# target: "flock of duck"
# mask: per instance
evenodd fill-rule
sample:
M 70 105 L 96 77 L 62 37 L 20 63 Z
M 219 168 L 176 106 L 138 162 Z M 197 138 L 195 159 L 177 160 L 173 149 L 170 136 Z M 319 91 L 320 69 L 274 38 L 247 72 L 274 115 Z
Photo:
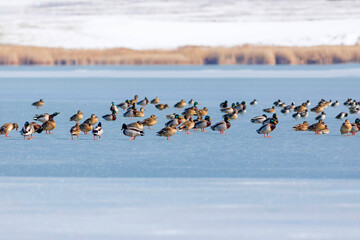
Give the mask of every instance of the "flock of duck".
M 191 99 L 188 103 L 183 99 L 174 105 L 177 110 L 183 110 L 181 114 L 175 113 L 165 116 L 169 120 L 165 123 L 165 127 L 157 132 L 157 136 L 162 136 L 168 139 L 179 131 L 184 131 L 187 135 L 192 130 L 204 132 L 209 126 L 211 130 L 220 132 L 220 134 L 224 134 L 231 126 L 230 120 L 234 120 L 238 118 L 238 114 L 245 114 L 247 106 L 246 101 L 229 104 L 228 100 L 219 104 L 220 110 L 223 114 L 223 121 L 212 124 L 207 108 L 198 108 L 199 103 Z M 292 127 L 296 131 L 312 131 L 316 134 L 328 134 L 330 130 L 324 122 L 326 115 L 324 110 L 329 106 L 334 107 L 339 106 L 339 102 L 328 101 L 321 99 L 314 108 L 310 108 L 311 102 L 308 100 L 297 107 L 293 101 L 290 105 L 287 105 L 279 99 L 273 103 L 273 107 L 264 109 L 264 112 L 273 114 L 270 118 L 265 114 L 252 118 L 250 122 L 262 124 L 260 128 L 256 130 L 258 134 L 263 134 L 265 138 L 268 138 L 270 133 L 275 130 L 279 120 L 275 110 L 281 108 L 280 112 L 285 115 L 292 112 L 292 117 L 296 119 L 308 117 L 310 111 L 316 113 L 316 118 L 317 122 L 311 125 L 306 121 Z M 159 111 L 169 108 L 169 105 L 160 103 L 158 96 L 150 101 L 146 97 L 142 100 L 139 100 L 136 94 L 133 99 L 125 101 L 119 104 L 111 103 L 110 110 L 111 113 L 101 117 L 106 121 L 116 121 L 120 108 L 124 111 L 123 116 L 131 120 L 135 118 L 141 118 L 145 116 L 145 108 L 150 104 L 154 105 Z M 93 114 L 82 123 L 79 122 L 84 119 L 83 112 L 80 110 L 68 119 L 76 123 L 70 130 L 71 139 L 77 139 L 82 131 L 86 135 L 91 132 L 95 140 L 100 139 L 104 131 L 102 125 L 97 116 Z M 55 112 L 52 114 L 45 113 L 32 117 L 36 122 L 26 122 L 19 133 L 27 140 L 33 139 L 33 133 L 43 133 L 50 134 L 57 127 L 54 118 L 61 113 Z M 143 129 L 146 125 L 149 129 L 157 123 L 157 117 L 153 114 L 142 121 L 136 121 L 129 124 L 123 124 L 121 129 L 124 135 L 130 137 L 130 140 L 135 140 L 137 136 L 145 136 Z M 360 119 L 358 118 L 351 124 L 347 118 L 340 128 L 340 133 L 347 136 L 356 134 L 360 129 Z M 349 114 L 360 114 L 359 105 L 356 100 L 349 99 L 342 104 L 349 108 Z M 0 135 L 4 135 L 8 137 L 10 132 L 15 129 L 17 132 L 19 127 L 17 123 L 6 123 L 0 129 Z M 44 105 L 44 101 L 41 99 L 31 104 L 39 109 Z M 342 119 L 349 115 L 345 112 L 341 112 L 335 118 Z M 256 99 L 249 104 L 253 106 L 257 105 Z M 190 107 L 185 108 L 189 103 Z

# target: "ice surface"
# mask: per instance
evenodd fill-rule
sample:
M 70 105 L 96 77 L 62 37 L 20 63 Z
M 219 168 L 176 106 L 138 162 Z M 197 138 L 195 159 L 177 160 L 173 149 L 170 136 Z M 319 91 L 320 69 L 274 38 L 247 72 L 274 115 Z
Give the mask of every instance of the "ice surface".
M 30 141 L 24 141 L 21 135 L 13 131 L 10 138 L 0 137 L 0 225 L 0 235 L 5 239 L 240 239 L 359 239 L 360 159 L 358 136 L 342 137 L 339 131 L 342 121 L 333 118 L 340 112 L 348 110 L 341 104 L 349 97 L 359 99 L 359 64 L 330 66 L 250 66 L 199 67 L 193 66 L 147 67 L 4 67 L 0 69 L 2 92 L 0 96 L 0 123 L 17 122 L 20 126 L 39 113 L 60 111 L 55 118 L 57 125 L 53 135 L 40 134 Z M 188 101 L 191 97 L 200 103 L 200 107 L 207 107 L 214 122 L 221 121 L 219 103 L 224 100 L 249 102 L 255 98 L 260 102 L 256 107 L 248 106 L 246 114 L 231 122 L 232 126 L 224 136 L 209 129 L 204 133 L 192 131 L 191 136 L 181 132 L 173 136 L 171 141 L 156 136 L 155 132 L 164 126 L 166 114 L 180 111 L 173 108 L 160 112 L 151 105 L 147 107 L 145 117 L 155 113 L 159 121 L 152 130 L 144 129 L 146 135 L 130 142 L 121 132 L 121 124 L 131 122 L 121 116 L 114 122 L 103 122 L 104 136 L 98 141 L 82 134 L 77 142 L 70 139 L 69 129 L 74 125 L 68 118 L 80 108 L 88 118 L 93 112 L 99 116 L 109 113 L 110 103 L 132 98 L 136 94 L 150 99 L 156 96 L 171 106 L 183 98 Z M 260 125 L 250 123 L 251 117 L 263 114 L 262 109 L 269 106 L 279 98 L 289 104 L 293 101 L 297 104 L 310 99 L 313 107 L 321 98 L 341 101 L 340 107 L 326 109 L 326 121 L 331 134 L 318 136 L 309 132 L 295 132 L 290 128 L 301 121 L 278 113 L 280 122 L 269 140 L 256 133 Z M 31 102 L 44 98 L 45 106 L 39 110 L 32 107 Z M 306 120 L 313 123 L 316 114 L 310 113 Z M 352 123 L 359 115 L 350 115 L 349 119 Z

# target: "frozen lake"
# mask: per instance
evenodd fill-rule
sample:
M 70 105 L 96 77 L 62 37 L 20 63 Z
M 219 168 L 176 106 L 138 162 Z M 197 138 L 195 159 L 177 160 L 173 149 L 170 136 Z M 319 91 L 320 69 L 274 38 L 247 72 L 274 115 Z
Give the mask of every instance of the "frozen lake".
M 61 112 L 55 119 L 57 125 L 53 135 L 35 135 L 35 139 L 26 142 L 16 131 L 10 133 L 11 138 L 0 137 L 0 164 L 1 186 L 0 209 L 4 214 L 0 219 L 2 226 L 0 233 L 7 239 L 22 239 L 25 234 L 31 239 L 97 239 L 102 236 L 114 239 L 121 237 L 132 239 L 237 239 L 241 237 L 248 239 L 355 239 L 359 238 L 360 163 L 359 136 L 342 137 L 339 130 L 342 122 L 334 118 L 337 114 L 348 109 L 342 104 L 347 98 L 359 99 L 359 65 L 350 64 L 333 66 L 307 66 L 155 67 L 4 67 L 0 69 L 2 92 L 0 96 L 0 123 L 16 122 L 21 126 L 36 114 Z M 121 132 L 121 124 L 131 122 L 120 115 L 115 122 L 103 122 L 104 134 L 100 141 L 93 141 L 92 136 L 80 135 L 79 141 L 71 141 L 69 131 L 73 124 L 68 118 L 81 108 L 87 118 L 93 113 L 99 116 L 109 113 L 110 103 L 132 98 L 135 94 L 151 99 L 158 95 L 160 102 L 172 106 L 181 99 L 198 101 L 201 108 L 206 106 L 214 123 L 222 119 L 218 104 L 226 99 L 231 102 L 259 100 L 257 107 L 248 106 L 246 114 L 231 122 L 233 126 L 223 135 L 208 129 L 206 133 L 195 132 L 189 136 L 182 132 L 175 134 L 172 142 L 155 135 L 166 123 L 165 115 L 179 111 L 173 108 L 159 111 L 152 105 L 147 107 L 145 116 L 155 115 L 160 118 L 152 130 L 144 129 L 146 135 L 130 142 Z M 290 128 L 303 120 L 295 120 L 290 115 L 284 116 L 278 111 L 279 123 L 270 140 L 255 133 L 260 126 L 249 121 L 252 117 L 263 114 L 262 109 L 269 107 L 279 98 L 289 104 L 294 101 L 297 105 L 309 99 L 313 107 L 321 98 L 341 101 L 338 108 L 327 107 L 325 123 L 330 127 L 330 134 L 318 136 L 310 132 L 295 132 Z M 32 107 L 31 102 L 44 98 L 45 106 L 39 110 Z M 314 123 L 315 113 L 310 113 L 307 122 Z M 359 116 L 350 114 L 348 119 L 352 122 Z

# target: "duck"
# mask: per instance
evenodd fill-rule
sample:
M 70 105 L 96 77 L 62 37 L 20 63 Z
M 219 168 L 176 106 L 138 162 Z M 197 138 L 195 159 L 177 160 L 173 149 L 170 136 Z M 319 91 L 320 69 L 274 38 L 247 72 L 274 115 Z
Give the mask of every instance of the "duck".
M 309 107 L 311 104 L 310 100 L 308 100 L 304 103 L 306 107 Z
M 197 114 L 197 109 L 194 107 L 193 107 L 186 109 L 182 114 L 182 115 L 193 116 Z
M 290 111 L 289 107 L 286 107 L 282 109 L 281 112 L 282 114 L 286 115 L 290 113 Z
M 350 132 L 353 134 L 351 135 L 356 135 L 356 134 L 360 129 L 360 119 L 358 118 L 354 121 L 356 122 L 352 124 L 352 128 Z
M 156 98 L 151 100 L 151 104 L 154 104 L 155 105 L 159 103 L 159 99 L 156 95 Z
M 278 100 L 273 103 L 273 105 L 277 107 L 278 106 L 283 103 L 282 102 L 279 98 Z
M 142 122 L 143 126 L 148 126 L 148 127 L 150 130 L 152 125 L 153 127 L 157 122 L 157 117 L 153 114 L 148 118 L 146 119 Z
M 186 102 L 183 98 L 182 100 L 174 105 L 174 108 L 178 108 L 180 110 L 186 106 Z
M 177 114 L 178 113 L 174 113 L 172 114 L 166 115 L 166 118 L 169 119 L 174 119 Z
M 224 102 L 220 103 L 220 108 L 227 108 L 228 106 L 228 102 L 226 99 Z
M 315 120 L 321 120 L 319 119 L 323 120 L 327 117 L 326 116 L 325 112 L 322 112 L 320 115 L 316 116 Z
M 49 118 L 50 114 L 46 113 L 38 115 L 36 114 L 33 118 L 33 120 L 38 121 L 42 123 L 43 123 L 49 120 Z
M 339 101 L 337 100 L 331 104 L 331 107 L 338 107 L 339 105 Z
M 31 140 L 33 132 L 34 134 L 35 132 L 35 130 L 29 122 L 25 122 L 24 126 L 20 132 L 20 134 L 24 136 L 24 140 Z M 26 138 L 27 137 L 29 138 Z
M 81 131 L 84 132 L 85 135 L 89 134 L 87 133 L 93 130 L 93 126 L 90 124 L 85 122 L 81 124 L 80 123 L 80 127 L 79 125 Z
M 285 108 L 287 106 L 285 102 L 281 102 L 283 103 L 278 104 L 278 107 Z
M 298 131 L 305 131 L 308 129 L 309 123 L 307 121 L 303 121 L 305 122 L 298 124 L 293 127 L 293 130 Z
M 348 98 L 347 101 L 344 102 L 343 105 L 347 106 L 351 104 L 352 100 L 351 98 Z
M 103 133 L 103 130 L 101 122 L 99 122 L 97 126 L 93 128 L 92 133 L 94 137 L 94 140 L 96 140 L 100 139 Z
M 0 131 L 0 135 L 5 135 L 7 137 L 11 137 L 9 136 L 8 135 L 12 130 L 16 129 L 17 132 L 19 127 L 17 123 L 5 123 L 2 127 L 1 125 Z
M 223 117 L 227 117 L 231 120 L 234 120 L 238 118 L 238 114 L 237 116 L 238 112 L 238 111 L 235 110 L 232 114 L 227 114 L 223 115 Z
M 159 110 L 164 110 L 165 108 L 169 108 L 168 104 L 158 104 L 154 106 Z
M 192 118 L 191 116 L 187 121 L 181 124 L 178 128 L 179 131 L 185 131 L 187 135 L 188 134 L 192 134 L 188 131 L 191 130 L 193 127 L 194 129 L 195 123 Z
M 314 133 L 318 135 L 320 134 L 319 132 L 325 128 L 325 124 L 324 124 L 323 120 L 319 120 L 318 122 L 307 127 L 309 128 L 306 130 L 316 132 Z
M 320 113 L 324 111 L 324 107 L 322 105 L 319 105 L 315 106 L 315 107 L 311 109 L 311 111 L 316 113 L 318 115 Z
M 198 102 L 194 102 L 192 106 L 191 107 L 185 108 L 184 112 L 188 111 L 189 110 L 193 110 L 197 111 L 197 109 L 198 111 L 197 106 L 200 105 Z
M 46 132 L 46 134 L 53 134 L 50 132 L 56 128 L 56 124 L 53 118 L 59 114 L 59 112 L 56 112 L 54 113 L 49 116 L 49 120 L 43 123 L 42 126 L 42 130 L 43 128 Z
M 251 119 L 251 122 L 254 123 L 262 123 L 267 119 L 267 115 L 265 114 L 264 114 L 260 116 L 257 116 Z
M 291 111 L 295 109 L 295 104 L 293 101 L 290 105 L 286 106 L 287 107 L 288 107 L 290 111 L 291 109 Z
M 146 96 L 145 98 L 137 103 L 139 105 L 144 107 L 149 104 L 149 101 Z
M 112 114 L 103 115 L 102 118 L 106 120 L 107 121 L 115 121 L 117 118 L 115 110 L 113 113 L 112 111 Z
M 91 125 L 95 125 L 98 121 L 98 117 L 94 114 L 91 114 L 91 117 L 85 120 L 85 122 L 91 124 Z
M 307 118 L 309 114 L 307 109 L 306 111 L 305 109 L 305 111 L 300 113 L 300 116 L 305 119 L 306 118 Z
M 292 114 L 292 117 L 297 120 L 301 117 L 301 112 L 294 112 L 296 113 Z
M 135 109 L 134 113 L 134 117 L 144 117 L 145 113 L 144 112 L 144 108 L 145 110 L 144 106 L 142 107 L 141 107 L 139 111 L 136 111 Z
M 178 118 L 180 118 L 179 114 L 178 116 L 177 114 L 174 119 L 171 120 L 166 123 L 165 122 L 165 126 L 170 127 L 176 127 L 182 123 L 182 120 Z
M 111 104 L 110 111 L 113 112 L 113 111 L 117 113 L 119 112 L 119 110 L 117 106 L 116 106 L 114 102 L 111 102 Z
M 265 124 L 261 126 L 258 130 L 256 130 L 258 134 L 264 134 L 264 138 L 270 138 L 269 133 L 271 133 L 274 129 L 275 131 L 276 126 L 278 122 L 274 119 L 272 119 L 271 118 L 270 123 Z
M 223 132 L 225 131 L 231 127 L 231 123 L 229 122 L 229 118 L 226 116 L 225 116 L 223 121 L 217 123 L 210 127 L 214 131 L 219 131 L 221 135 L 222 134 L 226 134 Z
M 177 131 L 176 127 L 166 127 L 162 129 L 158 132 L 157 131 L 157 136 L 162 136 L 167 137 L 167 140 L 171 140 L 170 137 L 174 135 Z
M 342 125 L 340 129 L 341 134 L 345 136 L 346 133 L 348 137 L 349 136 L 349 132 L 352 130 L 352 126 L 347 118 L 344 123 Z
M 335 118 L 338 119 L 340 119 L 340 120 L 348 116 L 348 113 L 344 112 L 339 113 Z
M 79 135 L 81 131 L 81 130 L 78 122 L 76 122 L 76 125 L 72 127 L 71 126 L 70 132 L 72 141 L 73 139 L 74 141 L 74 136 L 76 136 L 78 140 L 79 136 Z
M 349 106 L 351 108 L 358 108 L 359 106 L 359 105 L 355 99 L 353 101 Z
M 193 105 L 194 103 L 193 99 L 191 99 L 188 103 L 189 105 Z
M 351 114 L 359 114 L 360 113 L 360 109 L 358 108 L 349 108 L 350 115 Z
M 265 119 L 262 124 L 263 124 L 263 125 L 271 122 L 271 119 L 273 119 L 277 121 L 277 124 L 279 122 L 278 117 L 275 112 L 271 118 L 269 118 Z
M 211 121 L 209 121 L 213 119 L 209 118 L 211 117 L 207 115 L 204 120 L 200 120 L 195 122 L 194 130 L 195 129 L 199 129 L 200 127 L 201 131 L 201 132 L 205 132 L 205 128 L 209 127 L 210 125 L 211 127 Z
M 229 107 L 220 109 L 221 112 L 227 114 L 231 114 L 236 110 L 234 109 L 236 106 L 235 102 L 234 104 L 233 102 L 231 107 Z
M 270 108 L 263 109 L 264 112 L 270 113 L 274 113 L 276 110 L 275 111 L 275 106 L 274 106 Z
M 83 117 L 83 112 L 80 110 L 78 110 L 77 113 L 70 117 L 70 121 L 72 121 L 79 122 Z
M 323 130 L 319 131 L 319 134 L 329 134 L 330 131 L 327 125 L 325 125 L 325 128 Z
M 256 103 L 258 103 L 256 99 L 254 99 L 251 103 L 250 101 L 250 105 L 254 106 L 258 104 Z
M 35 122 L 31 122 L 30 124 L 36 133 L 40 134 L 40 132 L 41 134 L 43 130 L 42 125 L 39 124 Z M 32 136 L 31 134 L 31 138 L 35 138 Z
M 128 109 L 123 115 L 124 117 L 128 117 L 131 121 L 135 115 L 136 110 L 136 106 L 133 110 L 133 108 Z
M 304 104 L 295 107 L 294 110 L 296 112 L 300 113 L 305 111 L 306 109 L 307 111 L 307 104 L 306 103 L 302 103 Z
M 127 125 L 128 128 L 131 127 L 139 129 L 139 130 L 143 130 L 143 126 L 144 126 L 142 122 L 140 121 L 136 121 L 138 122 L 135 122 L 128 124 Z
M 245 109 L 246 111 L 246 102 L 242 101 L 244 102 L 241 102 L 241 104 L 238 102 L 237 101 L 235 108 L 234 106 L 234 110 L 237 110 L 238 112 L 242 111 L 242 113 Z
M 135 105 L 138 101 L 138 95 L 136 95 L 133 97 L 135 98 L 129 101 L 130 105 L 133 105 L 135 102 Z
M 38 109 L 40 109 L 40 106 L 41 108 L 44 104 L 44 103 L 43 99 L 40 99 L 40 100 L 33 103 L 32 102 L 32 106 L 34 106 Z
M 117 107 L 123 109 L 125 111 L 130 105 L 130 104 L 129 100 L 125 100 L 127 101 L 121 103 L 117 105 Z
M 125 123 L 124 125 L 123 123 L 121 131 L 122 130 L 124 135 L 127 136 L 132 137 L 128 140 L 136 140 L 134 139 L 138 136 L 143 136 L 146 134 L 143 131 L 137 128 L 133 127 L 128 127 Z

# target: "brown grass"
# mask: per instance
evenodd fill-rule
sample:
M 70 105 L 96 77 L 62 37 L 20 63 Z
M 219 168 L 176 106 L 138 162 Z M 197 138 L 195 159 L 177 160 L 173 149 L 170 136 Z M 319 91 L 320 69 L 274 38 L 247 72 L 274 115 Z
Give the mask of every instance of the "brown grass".
M 196 65 L 219 64 L 224 65 L 247 64 L 265 64 L 269 65 L 284 64 L 328 64 L 339 63 L 360 62 L 360 45 L 348 46 L 329 46 L 297 47 L 263 46 L 258 46 L 246 45 L 226 48 L 220 47 L 186 46 L 171 50 L 135 50 L 123 48 L 117 48 L 96 50 L 49 48 L 26 46 L 0 45 L 0 65 Z

